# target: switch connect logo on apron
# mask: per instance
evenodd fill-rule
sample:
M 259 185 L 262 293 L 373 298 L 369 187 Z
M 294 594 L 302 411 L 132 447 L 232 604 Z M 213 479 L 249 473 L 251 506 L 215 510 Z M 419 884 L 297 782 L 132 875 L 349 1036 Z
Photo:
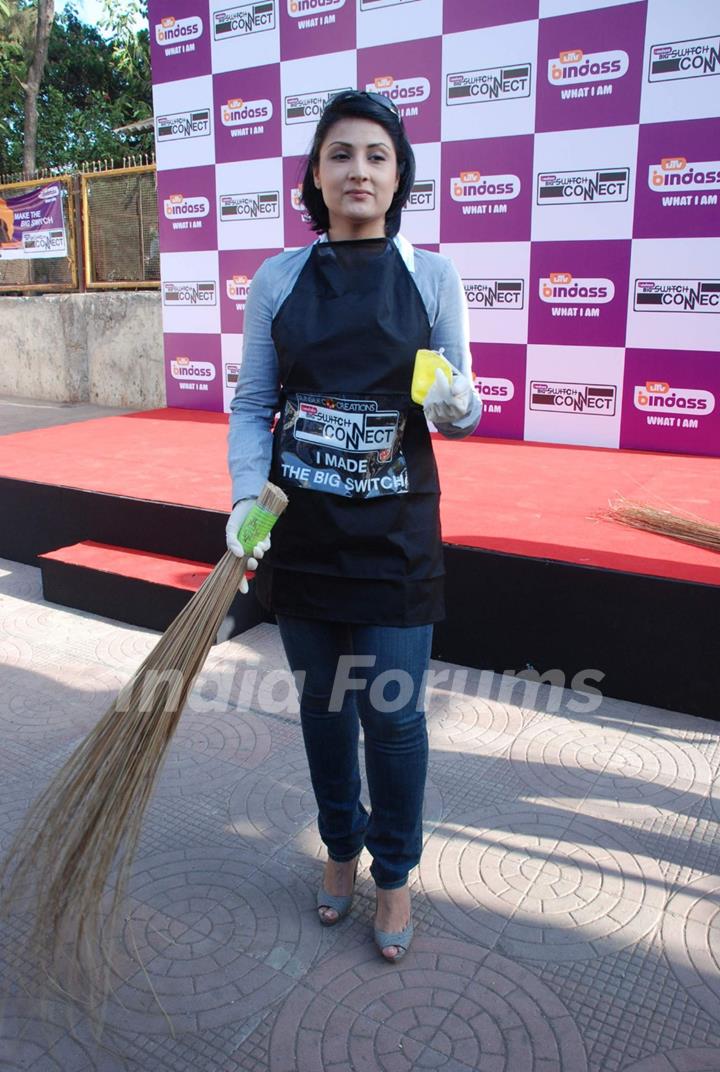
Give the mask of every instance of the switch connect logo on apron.
M 397 408 L 402 396 L 386 395 L 350 398 L 332 397 L 319 394 L 294 393 L 287 395 L 283 414 L 280 450 L 281 475 L 287 482 L 304 488 L 352 498 L 371 498 L 408 493 L 408 478 L 406 460 L 400 449 L 407 411 Z

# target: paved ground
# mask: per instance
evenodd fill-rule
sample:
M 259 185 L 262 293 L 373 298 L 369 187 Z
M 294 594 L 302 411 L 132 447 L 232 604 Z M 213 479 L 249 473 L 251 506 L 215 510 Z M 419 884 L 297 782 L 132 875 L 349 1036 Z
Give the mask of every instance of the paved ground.
M 102 407 L 86 403 L 66 403 L 42 401 L 18 397 L 0 396 L 0 435 L 47 427 L 132 412 L 133 410 Z
M 322 863 L 296 710 L 287 699 L 286 674 L 275 628 L 264 626 L 214 649 L 177 734 L 147 818 L 126 908 L 118 987 L 101 1049 L 80 1016 L 69 1030 L 63 1008 L 53 1005 L 44 1021 L 35 1005 L 17 992 L 19 920 L 0 929 L 0 966 L 12 987 L 0 1036 L 1 1072 L 389 1072 L 719 1072 L 720 1061 L 720 723 L 609 700 L 593 711 L 572 693 L 505 694 L 509 680 L 434 664 L 450 674 L 430 692 L 431 762 L 427 795 L 425 855 L 412 883 L 418 937 L 401 966 L 383 964 L 370 942 L 373 887 L 364 858 L 353 915 L 335 928 L 321 929 L 313 908 Z M 155 634 L 44 604 L 36 569 L 0 561 L 0 852 L 29 802 L 78 742 L 155 641 Z

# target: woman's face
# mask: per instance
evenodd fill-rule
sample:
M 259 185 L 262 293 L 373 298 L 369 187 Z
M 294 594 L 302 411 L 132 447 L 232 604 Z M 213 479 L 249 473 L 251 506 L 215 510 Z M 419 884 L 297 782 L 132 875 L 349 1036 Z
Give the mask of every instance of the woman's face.
M 321 192 L 329 214 L 329 237 L 336 241 L 351 239 L 381 237 L 385 236 L 385 217 L 399 184 L 399 178 L 396 153 L 391 139 L 382 126 L 369 120 L 358 118 L 343 118 L 330 126 L 320 150 L 318 165 L 313 170 L 315 185 Z

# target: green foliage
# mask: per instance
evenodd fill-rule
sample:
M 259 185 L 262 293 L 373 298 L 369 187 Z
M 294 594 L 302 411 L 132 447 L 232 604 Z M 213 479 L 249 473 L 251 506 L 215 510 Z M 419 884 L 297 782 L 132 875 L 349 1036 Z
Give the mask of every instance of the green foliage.
M 152 131 L 136 135 L 115 135 L 112 129 L 152 115 L 152 105 L 148 31 L 133 28 L 143 13 L 142 0 L 114 0 L 100 29 L 83 23 L 69 5 L 56 19 L 52 30 L 47 61 L 38 101 L 37 168 L 75 166 L 87 160 L 109 157 L 119 160 L 123 155 L 152 150 Z M 20 171 L 22 163 L 24 93 L 22 83 L 28 68 L 35 25 L 35 8 L 33 0 L 0 0 L 0 172 Z

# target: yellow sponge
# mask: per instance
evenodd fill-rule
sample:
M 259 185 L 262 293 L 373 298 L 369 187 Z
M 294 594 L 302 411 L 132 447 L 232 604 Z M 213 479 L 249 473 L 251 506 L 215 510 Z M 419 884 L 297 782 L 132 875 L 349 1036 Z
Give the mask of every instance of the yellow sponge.
M 435 381 L 437 369 L 440 369 L 445 375 L 449 383 L 451 383 L 453 367 L 445 357 L 437 352 L 425 349 L 420 349 L 416 352 L 411 390 L 412 400 L 418 404 L 422 405 L 430 388 Z

